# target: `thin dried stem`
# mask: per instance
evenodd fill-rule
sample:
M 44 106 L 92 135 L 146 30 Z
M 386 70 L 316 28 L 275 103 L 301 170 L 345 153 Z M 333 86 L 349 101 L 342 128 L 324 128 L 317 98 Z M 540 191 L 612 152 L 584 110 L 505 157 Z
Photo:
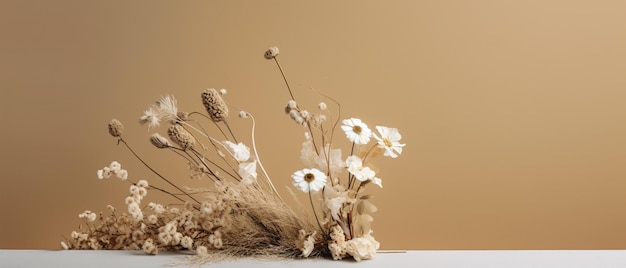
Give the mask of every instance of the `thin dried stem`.
M 155 170 L 149 165 L 136 153 L 134 151 L 130 146 L 124 139 L 120 137 L 117 143 L 122 142 L 131 153 L 145 166 L 151 171 L 159 177 L 175 188 L 183 193 L 187 193 L 186 192 L 167 179 Z M 200 202 L 188 194 L 186 194 L 188 197 L 197 203 L 200 204 Z

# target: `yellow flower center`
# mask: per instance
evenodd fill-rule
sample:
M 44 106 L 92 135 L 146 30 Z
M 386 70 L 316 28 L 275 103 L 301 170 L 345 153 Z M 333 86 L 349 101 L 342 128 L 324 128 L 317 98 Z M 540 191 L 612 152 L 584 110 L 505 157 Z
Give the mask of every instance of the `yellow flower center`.
M 357 125 L 358 126 L 354 126 L 353 129 L 353 131 L 358 134 L 360 134 L 362 132 L 362 128 L 361 127 Z
M 310 182 L 314 181 L 315 177 L 312 173 L 307 173 L 306 175 L 305 173 L 304 180 L 307 181 L 308 183 L 312 183 Z
M 385 146 L 390 147 L 392 147 L 392 142 L 388 139 L 383 139 L 383 141 L 385 145 Z

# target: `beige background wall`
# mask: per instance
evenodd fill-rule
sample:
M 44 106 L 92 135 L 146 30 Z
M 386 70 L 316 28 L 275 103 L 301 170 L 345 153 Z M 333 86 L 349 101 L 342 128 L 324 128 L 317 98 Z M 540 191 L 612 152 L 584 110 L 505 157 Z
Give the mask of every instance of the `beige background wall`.
M 302 98 L 310 95 L 310 85 L 342 101 L 344 116 L 357 116 L 372 125 L 387 125 L 399 128 L 408 147 L 398 160 L 379 159 L 385 189 L 371 189 L 380 210 L 375 216 L 374 230 L 384 249 L 605 249 L 626 248 L 626 3 L 622 1 L 43 1 L 1 1 L 0 6 L 0 140 L 3 144 L 0 154 L 0 248 L 59 248 L 59 241 L 80 223 L 76 215 L 86 209 L 102 211 L 108 203 L 121 207 L 128 185 L 116 180 L 98 181 L 95 171 L 116 159 L 135 177 L 157 181 L 108 135 L 105 124 L 113 117 L 125 122 L 128 139 L 155 167 L 182 185 L 188 183 L 185 164 L 172 156 L 160 154 L 145 140 L 150 133 L 136 123 L 144 108 L 164 94 L 175 94 L 182 109 L 203 111 L 198 95 L 205 87 L 229 88 L 228 100 L 254 113 L 259 121 L 258 140 L 261 156 L 276 182 L 290 187 L 290 173 L 300 168 L 297 157 L 303 132 L 281 113 L 288 96 L 275 66 L 261 56 L 267 47 L 275 45 L 281 48 L 281 59 L 290 80 Z M 319 99 L 311 98 L 310 107 Z

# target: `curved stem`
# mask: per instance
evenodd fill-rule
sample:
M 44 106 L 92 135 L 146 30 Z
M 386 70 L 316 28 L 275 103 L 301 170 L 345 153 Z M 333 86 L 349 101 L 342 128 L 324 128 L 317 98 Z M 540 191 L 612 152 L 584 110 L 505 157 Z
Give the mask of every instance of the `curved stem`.
M 274 192 L 279 198 L 283 203 L 284 201 L 273 184 L 259 157 L 255 141 L 255 132 L 256 122 L 254 118 L 255 117 L 248 113 L 248 115 L 251 119 L 252 121 L 252 125 L 251 136 L 252 146 L 255 156 L 257 162 L 262 171 L 270 186 Z
M 183 193 L 184 193 L 191 199 L 199 204 L 201 203 L 190 195 L 167 179 L 147 164 L 142 158 L 137 155 L 134 151 L 127 143 L 124 139 L 120 137 L 118 141 L 118 142 L 122 142 L 137 159 L 152 172 L 172 186 Z

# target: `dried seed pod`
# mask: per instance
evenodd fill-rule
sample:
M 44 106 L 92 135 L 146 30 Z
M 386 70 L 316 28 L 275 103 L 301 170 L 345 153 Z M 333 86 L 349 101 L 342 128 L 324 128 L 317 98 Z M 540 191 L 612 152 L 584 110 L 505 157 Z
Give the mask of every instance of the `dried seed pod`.
M 168 131 L 168 135 L 173 142 L 178 145 L 183 149 L 187 149 L 192 148 L 195 144 L 195 140 L 193 136 L 188 132 L 180 125 L 176 124 L 169 127 Z
M 212 89 L 206 89 L 202 94 L 202 101 L 209 115 L 214 122 L 219 122 L 224 120 L 228 116 L 229 112 L 228 107 L 222 98 L 221 94 L 215 89 L 211 88 Z
M 169 141 L 164 137 L 157 133 L 150 135 L 150 141 L 155 147 L 160 148 L 169 148 L 171 145 Z
M 108 124 L 108 128 L 110 135 L 112 135 L 114 137 L 120 137 L 123 132 L 124 127 L 120 121 L 116 119 L 112 119 Z
M 264 53 L 264 57 L 267 59 L 273 59 L 279 54 L 279 50 L 278 47 L 277 47 L 273 46 L 275 47 L 271 47 Z
M 187 121 L 189 118 L 189 113 L 187 112 L 178 111 L 177 114 L 177 118 L 182 121 Z

